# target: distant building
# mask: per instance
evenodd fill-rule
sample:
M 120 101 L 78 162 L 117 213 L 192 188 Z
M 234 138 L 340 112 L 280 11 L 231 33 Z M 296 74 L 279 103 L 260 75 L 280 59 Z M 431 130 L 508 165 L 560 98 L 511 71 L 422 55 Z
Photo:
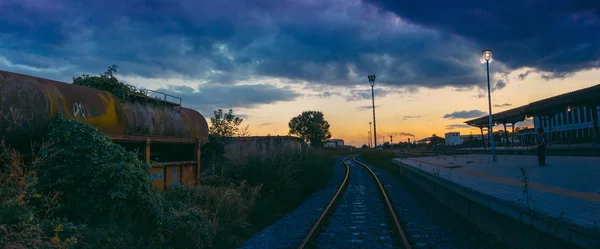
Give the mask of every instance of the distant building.
M 333 148 L 344 147 L 344 140 L 340 139 L 331 139 L 330 141 L 329 139 L 325 145 L 325 147 Z
M 438 145 L 443 145 L 445 139 L 437 136 L 438 135 L 434 134 L 430 137 L 424 138 L 420 140 L 417 141 L 417 144 L 421 144 Z
M 464 143 L 463 137 L 460 134 L 460 132 L 447 132 L 449 133 L 445 133 L 445 145 L 448 146 L 452 146 L 459 145 L 463 143 Z
M 233 137 L 228 139 L 225 143 L 225 151 L 227 156 L 232 157 L 243 157 L 251 155 L 276 153 L 278 151 L 282 151 L 287 153 L 292 152 L 301 152 L 306 145 L 306 143 L 300 138 L 292 136 L 251 136 L 249 137 Z

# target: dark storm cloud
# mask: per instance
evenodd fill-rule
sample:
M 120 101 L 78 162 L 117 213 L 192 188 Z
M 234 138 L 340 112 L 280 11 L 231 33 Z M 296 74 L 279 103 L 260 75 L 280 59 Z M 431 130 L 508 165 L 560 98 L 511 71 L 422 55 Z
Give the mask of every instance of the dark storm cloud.
M 199 86 L 200 91 L 196 92 L 193 88 L 186 86 L 171 86 L 165 89 L 157 89 L 159 91 L 171 94 L 184 99 L 183 105 L 200 110 L 204 114 L 212 114 L 213 111 L 220 108 L 225 109 L 240 107 L 247 108 L 252 108 L 262 104 L 271 104 L 280 101 L 289 101 L 293 100 L 301 95 L 293 91 L 282 88 L 277 88 L 271 85 L 259 84 L 255 85 L 203 85 Z
M 445 114 L 443 117 L 443 118 L 452 119 L 463 119 L 480 117 L 486 114 L 485 112 L 478 110 L 465 110 L 461 111 L 456 111 L 449 114 Z
M 365 0 L 392 12 L 414 23 L 464 37 L 477 43 L 479 49 L 492 49 L 494 58 L 512 69 L 523 67 L 530 67 L 546 72 L 544 79 L 562 78 L 581 70 L 600 67 L 600 31 L 600 6 L 596 0 L 529 0 L 485 1 L 463 0 L 448 1 L 444 0 L 421 1 Z M 523 79 L 527 76 L 528 72 L 519 76 Z
M 464 128 L 473 128 L 473 127 L 466 124 L 453 124 L 449 125 L 446 125 L 445 129 L 448 130 Z
M 232 84 L 242 80 L 252 80 L 256 77 L 282 77 L 294 82 L 308 81 L 312 84 L 343 85 L 364 84 L 367 74 L 377 74 L 377 85 L 413 86 L 417 85 L 435 88 L 446 86 L 470 86 L 478 84 L 485 79 L 484 68 L 479 62 L 480 49 L 467 39 L 429 29 L 403 24 L 404 20 L 359 1 L 332 0 L 312 1 L 285 0 L 279 1 L 251 0 L 205 1 L 178 0 L 124 1 L 111 0 L 91 2 L 68 0 L 5 0 L 0 5 L 0 67 L 7 70 L 67 81 L 82 73 L 98 74 L 112 64 L 120 66 L 119 73 L 151 78 L 164 78 L 175 77 L 213 83 Z
M 505 86 L 506 88 L 506 84 L 505 81 L 501 80 L 498 80 L 493 88 L 493 90 L 500 90 L 504 88 Z

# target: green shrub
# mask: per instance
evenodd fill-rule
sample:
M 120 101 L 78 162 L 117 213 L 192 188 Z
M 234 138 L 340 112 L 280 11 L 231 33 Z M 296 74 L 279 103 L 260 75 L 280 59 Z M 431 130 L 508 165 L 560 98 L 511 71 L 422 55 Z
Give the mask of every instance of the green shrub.
M 69 119 L 58 117 L 51 122 L 48 137 L 50 143 L 60 150 L 58 154 L 40 164 L 36 189 L 41 195 L 58 195 L 58 207 L 51 212 L 54 216 L 67 218 L 72 222 L 104 227 L 131 226 L 142 228 L 146 228 L 154 223 L 158 212 L 158 196 L 152 191 L 150 181 L 147 175 L 147 166 L 138 160 L 135 154 L 114 143 L 91 126 Z
M 268 147 L 264 153 L 246 157 L 242 160 L 224 160 L 219 165 L 220 177 L 203 177 L 202 185 L 175 188 L 163 193 L 153 192 L 147 174 L 147 166 L 138 160 L 134 154 L 115 144 L 91 126 L 58 116 L 50 125 L 46 144 L 33 154 L 38 156 L 32 161 L 25 162 L 19 153 L 0 147 L 0 248 L 235 248 L 256 232 L 293 209 L 315 191 L 326 185 L 333 171 L 334 160 L 332 156 L 316 150 L 305 150 L 301 153 L 287 150 L 276 146 Z
M 92 76 L 84 74 L 82 76 L 73 78 L 73 84 L 79 85 L 106 91 L 118 97 L 119 99 L 124 100 L 128 99 L 135 92 L 123 83 L 118 80 L 113 74 L 117 72 L 117 65 L 113 65 L 108 68 L 106 72 L 97 76 Z
M 227 186 L 201 186 L 178 188 L 165 192 L 165 215 L 159 226 L 161 239 L 167 244 L 179 248 L 234 248 L 240 244 L 241 240 L 240 234 L 249 226 L 247 218 L 254 206 L 260 187 L 252 187 L 242 182 L 238 184 L 231 184 Z

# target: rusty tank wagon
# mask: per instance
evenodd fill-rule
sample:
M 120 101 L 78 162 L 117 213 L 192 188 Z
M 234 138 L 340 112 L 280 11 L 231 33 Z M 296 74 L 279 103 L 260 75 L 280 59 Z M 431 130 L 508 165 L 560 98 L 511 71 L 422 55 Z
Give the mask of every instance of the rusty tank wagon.
M 208 125 L 203 115 L 196 111 L 182 106 L 180 98 L 168 94 L 147 90 L 138 90 L 127 100 L 120 100 L 109 92 L 62 82 L 9 72 L 0 70 L 0 137 L 4 138 L 5 142 L 15 148 L 27 149 L 31 141 L 38 141 L 44 136 L 50 121 L 59 113 L 65 116 L 96 127 L 98 131 L 104 133 L 112 140 L 128 149 L 138 151 L 138 156 L 151 166 L 149 174 L 156 189 L 163 190 L 170 186 L 198 183 L 200 174 L 200 146 L 208 140 Z

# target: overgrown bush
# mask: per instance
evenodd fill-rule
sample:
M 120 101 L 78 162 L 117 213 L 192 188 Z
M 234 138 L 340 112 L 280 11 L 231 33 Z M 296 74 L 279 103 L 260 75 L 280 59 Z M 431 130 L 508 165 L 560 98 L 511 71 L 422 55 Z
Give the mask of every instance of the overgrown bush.
M 218 165 L 223 175 L 210 181 L 203 180 L 202 185 L 176 188 L 162 193 L 152 192 L 146 166 L 134 154 L 115 144 L 92 127 L 66 118 L 58 117 L 51 124 L 44 144 L 33 150 L 31 159 L 25 159 L 19 152 L 11 150 L 0 144 L 0 248 L 235 248 L 256 232 L 294 208 L 313 192 L 326 184 L 332 173 L 335 158 L 316 150 L 291 151 L 277 147 L 267 148 L 263 153 L 247 157 L 243 160 L 224 160 Z
M 89 125 L 59 116 L 51 122 L 47 140 L 61 151 L 39 165 L 38 180 L 36 190 L 42 195 L 60 195 L 57 208 L 52 211 L 55 216 L 68 218 L 72 222 L 88 224 L 92 226 L 113 227 L 133 226 L 139 229 L 148 227 L 156 223 L 158 212 L 158 196 L 152 191 L 150 181 L 147 175 L 148 166 L 138 160 L 135 154 L 114 143 L 104 135 Z
M 111 93 L 119 98 L 119 99 L 123 100 L 127 99 L 135 92 L 123 83 L 118 80 L 113 74 L 117 72 L 117 65 L 113 65 L 108 68 L 106 72 L 97 76 L 92 76 L 84 74 L 81 76 L 73 78 L 73 84 L 79 85 L 106 91 Z

